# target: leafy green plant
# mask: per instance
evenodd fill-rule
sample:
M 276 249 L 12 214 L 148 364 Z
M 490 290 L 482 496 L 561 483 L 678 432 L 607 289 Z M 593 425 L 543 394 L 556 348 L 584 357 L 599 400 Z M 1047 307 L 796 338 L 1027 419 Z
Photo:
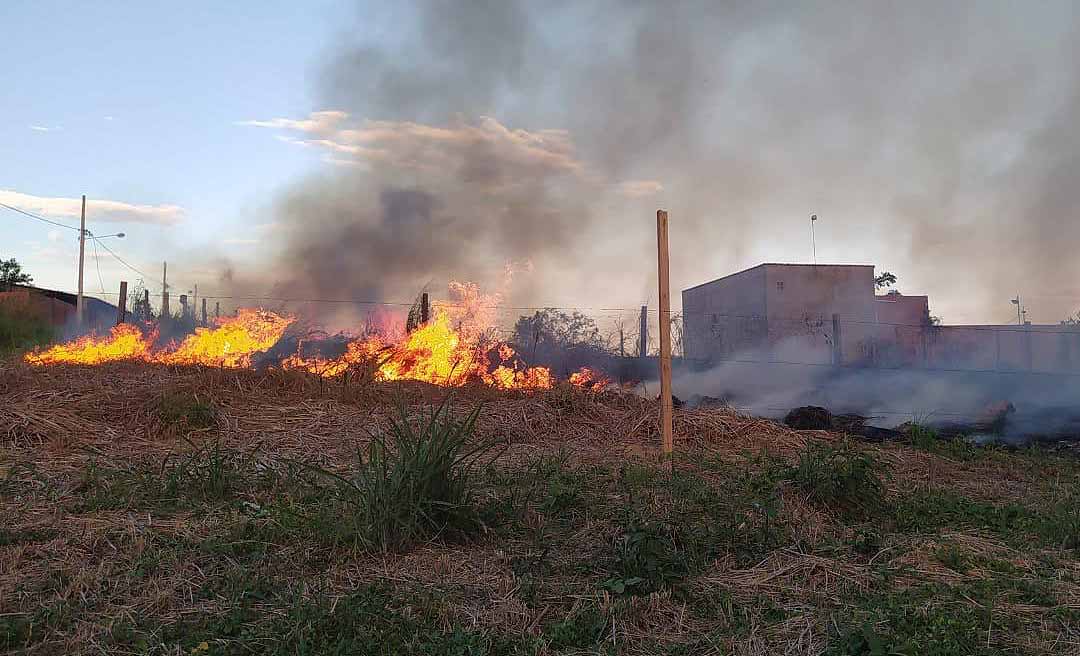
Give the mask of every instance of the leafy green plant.
M 387 433 L 373 436 L 365 452 L 358 453 L 359 465 L 350 477 L 318 468 L 313 469 L 336 483 L 339 499 L 354 512 L 358 538 L 369 546 L 384 549 L 403 549 L 419 541 L 442 535 L 466 534 L 480 527 L 480 517 L 474 503 L 479 486 L 476 470 L 484 456 L 493 450 L 499 441 L 473 442 L 479 406 L 460 422 L 448 416 L 448 401 L 444 401 L 418 423 L 411 422 L 403 405 L 399 408 L 400 418 L 393 421 Z
M 828 444 L 811 444 L 800 455 L 798 463 L 788 471 L 788 475 L 796 486 L 806 494 L 809 501 L 834 509 L 846 514 L 865 514 L 881 508 L 884 500 L 884 488 L 881 476 L 883 469 L 877 460 L 848 442 L 843 442 L 835 446 Z
M 644 522 L 636 518 L 629 522 L 615 540 L 614 551 L 613 576 L 604 581 L 600 586 L 616 594 L 641 594 L 672 585 L 687 575 L 690 569 L 687 553 L 679 548 L 676 536 L 679 527 L 656 521 Z

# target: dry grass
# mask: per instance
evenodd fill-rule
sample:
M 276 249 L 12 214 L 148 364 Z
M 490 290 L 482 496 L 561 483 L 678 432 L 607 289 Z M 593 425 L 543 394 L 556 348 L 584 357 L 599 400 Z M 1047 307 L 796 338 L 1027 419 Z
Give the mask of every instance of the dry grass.
M 34 369 L 0 362 L 0 521 L 9 537 L 0 543 L 0 618 L 35 618 L 43 622 L 27 644 L 29 653 L 184 653 L 179 638 L 160 646 L 116 636 L 133 627 L 149 631 L 226 612 L 237 605 L 232 580 L 245 577 L 242 590 L 261 585 L 333 607 L 367 585 L 389 586 L 402 593 L 398 614 L 425 618 L 433 627 L 537 638 L 533 653 L 572 652 L 580 647 L 550 641 L 557 624 L 592 616 L 604 618 L 592 651 L 606 645 L 615 653 L 650 653 L 677 645 L 691 645 L 686 653 L 817 654 L 837 646 L 838 618 L 888 606 L 870 602 L 930 584 L 956 588 L 958 603 L 981 581 L 1005 586 L 982 635 L 1001 653 L 1080 653 L 1080 564 L 1072 551 L 975 527 L 903 532 L 884 519 L 853 525 L 777 478 L 777 523 L 784 537 L 751 560 L 718 553 L 677 585 L 639 596 L 615 595 L 599 584 L 631 497 L 638 513 L 657 517 L 683 503 L 668 487 L 643 485 L 629 498 L 624 491 L 637 463 L 647 469 L 657 452 L 656 402 L 625 392 L 588 393 L 568 386 L 537 394 L 502 393 L 478 386 L 453 391 L 455 413 L 483 404 L 477 430 L 480 439 L 502 438 L 506 445 L 494 469 L 522 482 L 540 457 L 558 458 L 583 481 L 588 501 L 562 514 L 537 509 L 535 498 L 526 499 L 517 529 L 494 527 L 467 545 L 434 541 L 401 553 L 372 553 L 337 543 L 299 540 L 259 510 L 275 503 L 276 485 L 246 487 L 222 503 L 164 505 L 153 502 L 91 506 L 87 469 L 101 465 L 109 471 L 160 471 L 163 463 L 210 440 L 250 457 L 252 477 L 294 460 L 343 471 L 353 463 L 357 449 L 392 420 L 399 404 L 415 409 L 439 402 L 449 391 L 420 383 L 352 385 L 296 373 L 154 367 L 132 364 Z M 1061 461 L 1000 454 L 962 460 L 901 445 L 862 446 L 884 464 L 889 503 L 929 491 L 948 491 L 976 503 L 1041 502 L 1050 494 L 1047 482 L 1068 466 Z M 838 434 L 797 431 L 720 408 L 676 411 L 677 470 L 724 489 L 734 472 L 793 464 L 810 442 L 838 442 Z M 162 398 L 181 398 L 213 409 L 208 426 L 163 419 Z M 267 619 L 285 612 L 263 595 L 243 602 Z M 1047 595 L 1050 605 L 1030 592 L 1010 596 L 1007 580 Z M 866 529 L 882 533 L 876 544 L 854 548 Z M 66 616 L 40 620 L 43 607 Z M 983 602 L 972 598 L 965 611 L 977 612 Z M 521 562 L 540 562 L 535 577 Z M 746 454 L 768 455 L 751 467 Z M 1003 622 L 1021 617 L 1023 631 Z M 926 597 L 927 613 L 938 607 Z

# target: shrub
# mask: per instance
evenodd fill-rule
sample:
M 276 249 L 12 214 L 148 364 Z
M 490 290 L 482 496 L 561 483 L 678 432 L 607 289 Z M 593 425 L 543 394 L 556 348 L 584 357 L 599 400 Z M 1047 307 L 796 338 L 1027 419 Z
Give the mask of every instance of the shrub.
M 884 499 L 884 488 L 881 478 L 882 467 L 879 462 L 870 455 L 859 450 L 849 442 L 843 442 L 838 445 L 812 444 L 801 453 L 798 464 L 788 471 L 789 478 L 805 493 L 811 502 L 847 513 L 865 514 L 880 508 Z
M 353 476 L 344 476 L 315 468 L 336 483 L 340 499 L 355 512 L 357 537 L 367 545 L 383 549 L 402 549 L 418 541 L 446 534 L 465 534 L 479 528 L 480 520 L 474 501 L 479 484 L 475 469 L 481 459 L 495 447 L 496 441 L 472 443 L 479 408 L 475 409 L 462 422 L 449 418 L 445 400 L 417 425 L 410 421 L 402 405 L 399 419 L 393 422 L 387 434 L 373 436 L 366 453 L 359 453 L 359 466 Z
M 0 355 L 10 352 L 33 348 L 47 344 L 55 338 L 55 331 L 29 304 L 13 299 L 0 302 Z

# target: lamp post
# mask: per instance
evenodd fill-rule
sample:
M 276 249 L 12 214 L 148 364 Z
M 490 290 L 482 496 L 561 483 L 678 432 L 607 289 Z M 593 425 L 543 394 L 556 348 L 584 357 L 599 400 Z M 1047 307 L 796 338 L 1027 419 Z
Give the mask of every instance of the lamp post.
M 77 292 L 76 315 L 77 325 L 81 328 L 84 322 L 84 295 L 83 291 L 84 287 L 83 283 L 84 279 L 84 255 L 86 238 L 89 237 L 96 240 L 106 238 L 125 238 L 125 233 L 121 232 L 109 235 L 97 236 L 85 227 L 85 220 L 86 198 L 83 194 L 80 217 L 79 256 L 78 287 Z

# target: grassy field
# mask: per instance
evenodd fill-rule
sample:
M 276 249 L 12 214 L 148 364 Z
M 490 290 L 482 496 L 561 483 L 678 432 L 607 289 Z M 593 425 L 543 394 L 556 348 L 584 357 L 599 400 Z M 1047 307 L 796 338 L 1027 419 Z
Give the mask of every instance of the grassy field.
M 1080 654 L 1080 466 L 1073 458 L 1036 450 L 980 449 L 921 435 L 905 443 L 867 446 L 827 432 L 800 432 L 719 409 L 677 410 L 674 474 L 653 466 L 656 404 L 626 393 L 590 393 L 566 387 L 528 396 L 468 388 L 452 394 L 426 385 L 328 381 L 298 375 L 124 365 L 34 370 L 9 362 L 0 369 L 0 651 L 36 654 L 866 654 Z

